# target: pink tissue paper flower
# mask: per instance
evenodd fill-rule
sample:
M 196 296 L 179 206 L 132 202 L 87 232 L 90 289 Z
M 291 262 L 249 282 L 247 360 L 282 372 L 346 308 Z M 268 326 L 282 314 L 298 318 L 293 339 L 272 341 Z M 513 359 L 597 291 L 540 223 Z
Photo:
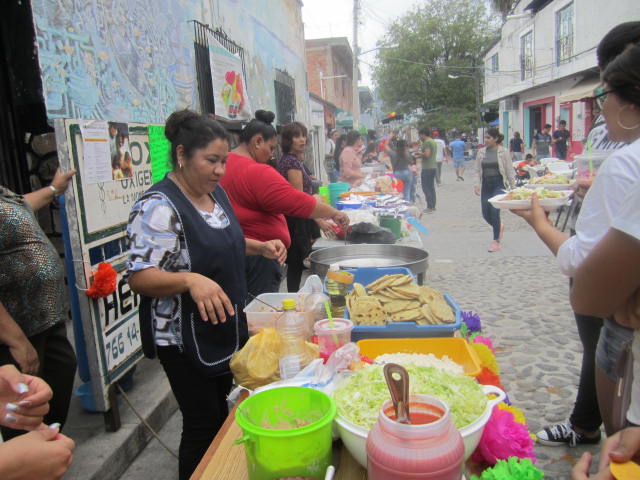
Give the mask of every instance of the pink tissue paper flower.
M 486 345 L 491 351 L 495 353 L 491 338 L 480 336 L 482 335 L 476 335 L 473 339 L 474 344 L 475 343 L 481 343 Z
M 536 461 L 534 450 L 533 442 L 525 425 L 515 421 L 513 413 L 507 410 L 503 410 L 494 407 L 492 414 L 485 428 L 479 444 L 472 457 L 475 462 L 495 465 L 499 459 L 506 459 L 510 457 L 529 458 L 535 463 Z

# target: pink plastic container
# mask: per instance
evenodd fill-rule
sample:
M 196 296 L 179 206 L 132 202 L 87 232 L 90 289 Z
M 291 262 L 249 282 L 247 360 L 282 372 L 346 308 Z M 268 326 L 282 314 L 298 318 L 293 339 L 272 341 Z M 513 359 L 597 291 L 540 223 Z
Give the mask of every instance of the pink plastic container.
M 314 332 L 318 339 L 318 343 L 320 352 L 320 357 L 326 360 L 337 349 L 351 341 L 351 332 L 354 325 L 350 320 L 342 318 L 334 318 L 333 321 L 334 326 L 332 328 L 329 319 L 320 320 L 314 324 Z
M 464 444 L 460 434 L 451 421 L 448 406 L 437 398 L 425 395 L 410 395 L 410 405 L 411 425 L 397 423 L 394 419 L 395 415 L 392 400 L 385 401 L 380 411 L 378 421 L 371 430 L 367 440 L 368 480 L 461 480 L 464 455 Z

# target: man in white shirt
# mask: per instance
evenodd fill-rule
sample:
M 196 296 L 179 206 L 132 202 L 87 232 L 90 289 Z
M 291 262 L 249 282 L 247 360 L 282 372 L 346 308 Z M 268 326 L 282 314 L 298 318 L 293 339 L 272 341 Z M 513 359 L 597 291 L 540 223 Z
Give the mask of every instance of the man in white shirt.
M 447 149 L 445 141 L 440 138 L 438 131 L 434 131 L 433 134 L 434 141 L 435 141 L 437 146 L 436 159 L 437 164 L 436 179 L 436 183 L 439 187 L 442 184 L 441 179 L 441 174 L 442 166 L 444 159 L 446 155 Z

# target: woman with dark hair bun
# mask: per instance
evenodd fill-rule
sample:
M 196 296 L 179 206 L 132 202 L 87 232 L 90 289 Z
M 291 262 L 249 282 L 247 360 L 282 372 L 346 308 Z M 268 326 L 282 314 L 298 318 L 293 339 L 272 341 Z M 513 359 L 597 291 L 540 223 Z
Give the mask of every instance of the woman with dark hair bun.
M 283 261 L 286 254 L 283 243 L 278 240 L 260 241 L 244 238 L 242 230 L 220 181 L 225 172 L 228 150 L 227 134 L 222 126 L 210 117 L 186 110 L 173 113 L 167 120 L 165 134 L 170 141 L 173 170 L 141 196 L 132 209 L 127 228 L 127 236 L 130 247 L 127 269 L 128 280 L 132 290 L 142 295 L 139 314 L 143 349 L 148 358 L 158 356 L 183 414 L 183 429 L 179 452 L 179 479 L 184 480 L 189 478 L 228 414 L 226 398 L 233 383 L 228 361 L 244 344 L 248 338 L 247 324 L 243 311 L 246 302 L 245 255 L 263 255 L 268 258 Z
M 300 218 L 331 218 L 345 229 L 349 223 L 347 215 L 319 201 L 313 196 L 295 188 L 286 179 L 267 163 L 272 158 L 276 145 L 276 130 L 271 124 L 276 116 L 272 112 L 257 110 L 255 118 L 246 125 L 240 136 L 240 144 L 229 154 L 226 174 L 221 183 L 226 191 L 246 237 L 262 241 L 268 238 L 276 238 L 282 241 L 288 249 L 291 245 L 291 238 L 285 216 Z M 279 291 L 282 274 L 281 262 L 254 255 L 246 259 L 246 273 L 249 292 L 253 295 Z
M 493 229 L 493 240 L 488 248 L 489 253 L 501 250 L 501 242 L 505 226 L 501 224 L 500 211 L 491 205 L 488 201 L 492 197 L 501 193 L 507 188 L 515 188 L 515 172 L 508 151 L 500 143 L 504 140 L 504 136 L 499 132 L 498 128 L 492 127 L 487 130 L 484 137 L 485 147 L 478 151 L 476 158 L 477 180 L 474 190 L 481 198 L 482 217 Z

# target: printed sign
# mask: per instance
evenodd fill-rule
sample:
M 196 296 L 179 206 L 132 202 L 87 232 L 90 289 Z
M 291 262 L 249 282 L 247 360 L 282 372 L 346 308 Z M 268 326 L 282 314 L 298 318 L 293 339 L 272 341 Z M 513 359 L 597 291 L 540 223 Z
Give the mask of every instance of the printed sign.
M 68 235 L 65 239 L 72 257 L 67 259 L 67 269 L 77 288 L 70 288 L 73 316 L 74 325 L 80 325 L 84 333 L 84 343 L 95 408 L 106 412 L 109 408 L 108 387 L 129 371 L 142 356 L 138 316 L 139 296 L 132 291 L 123 276 L 126 266 L 127 253 L 125 241 L 125 231 L 130 211 L 135 202 L 153 184 L 150 149 L 149 128 L 158 135 L 165 130 L 159 126 L 131 123 L 101 122 L 82 120 L 59 119 L 55 121 L 59 160 L 63 171 L 78 170 L 65 194 L 65 216 L 68 226 Z M 116 291 L 104 298 L 90 299 L 82 291 L 90 286 L 92 273 L 102 261 L 110 263 L 117 272 Z M 166 145 L 156 141 L 154 147 L 161 170 L 167 158 Z

